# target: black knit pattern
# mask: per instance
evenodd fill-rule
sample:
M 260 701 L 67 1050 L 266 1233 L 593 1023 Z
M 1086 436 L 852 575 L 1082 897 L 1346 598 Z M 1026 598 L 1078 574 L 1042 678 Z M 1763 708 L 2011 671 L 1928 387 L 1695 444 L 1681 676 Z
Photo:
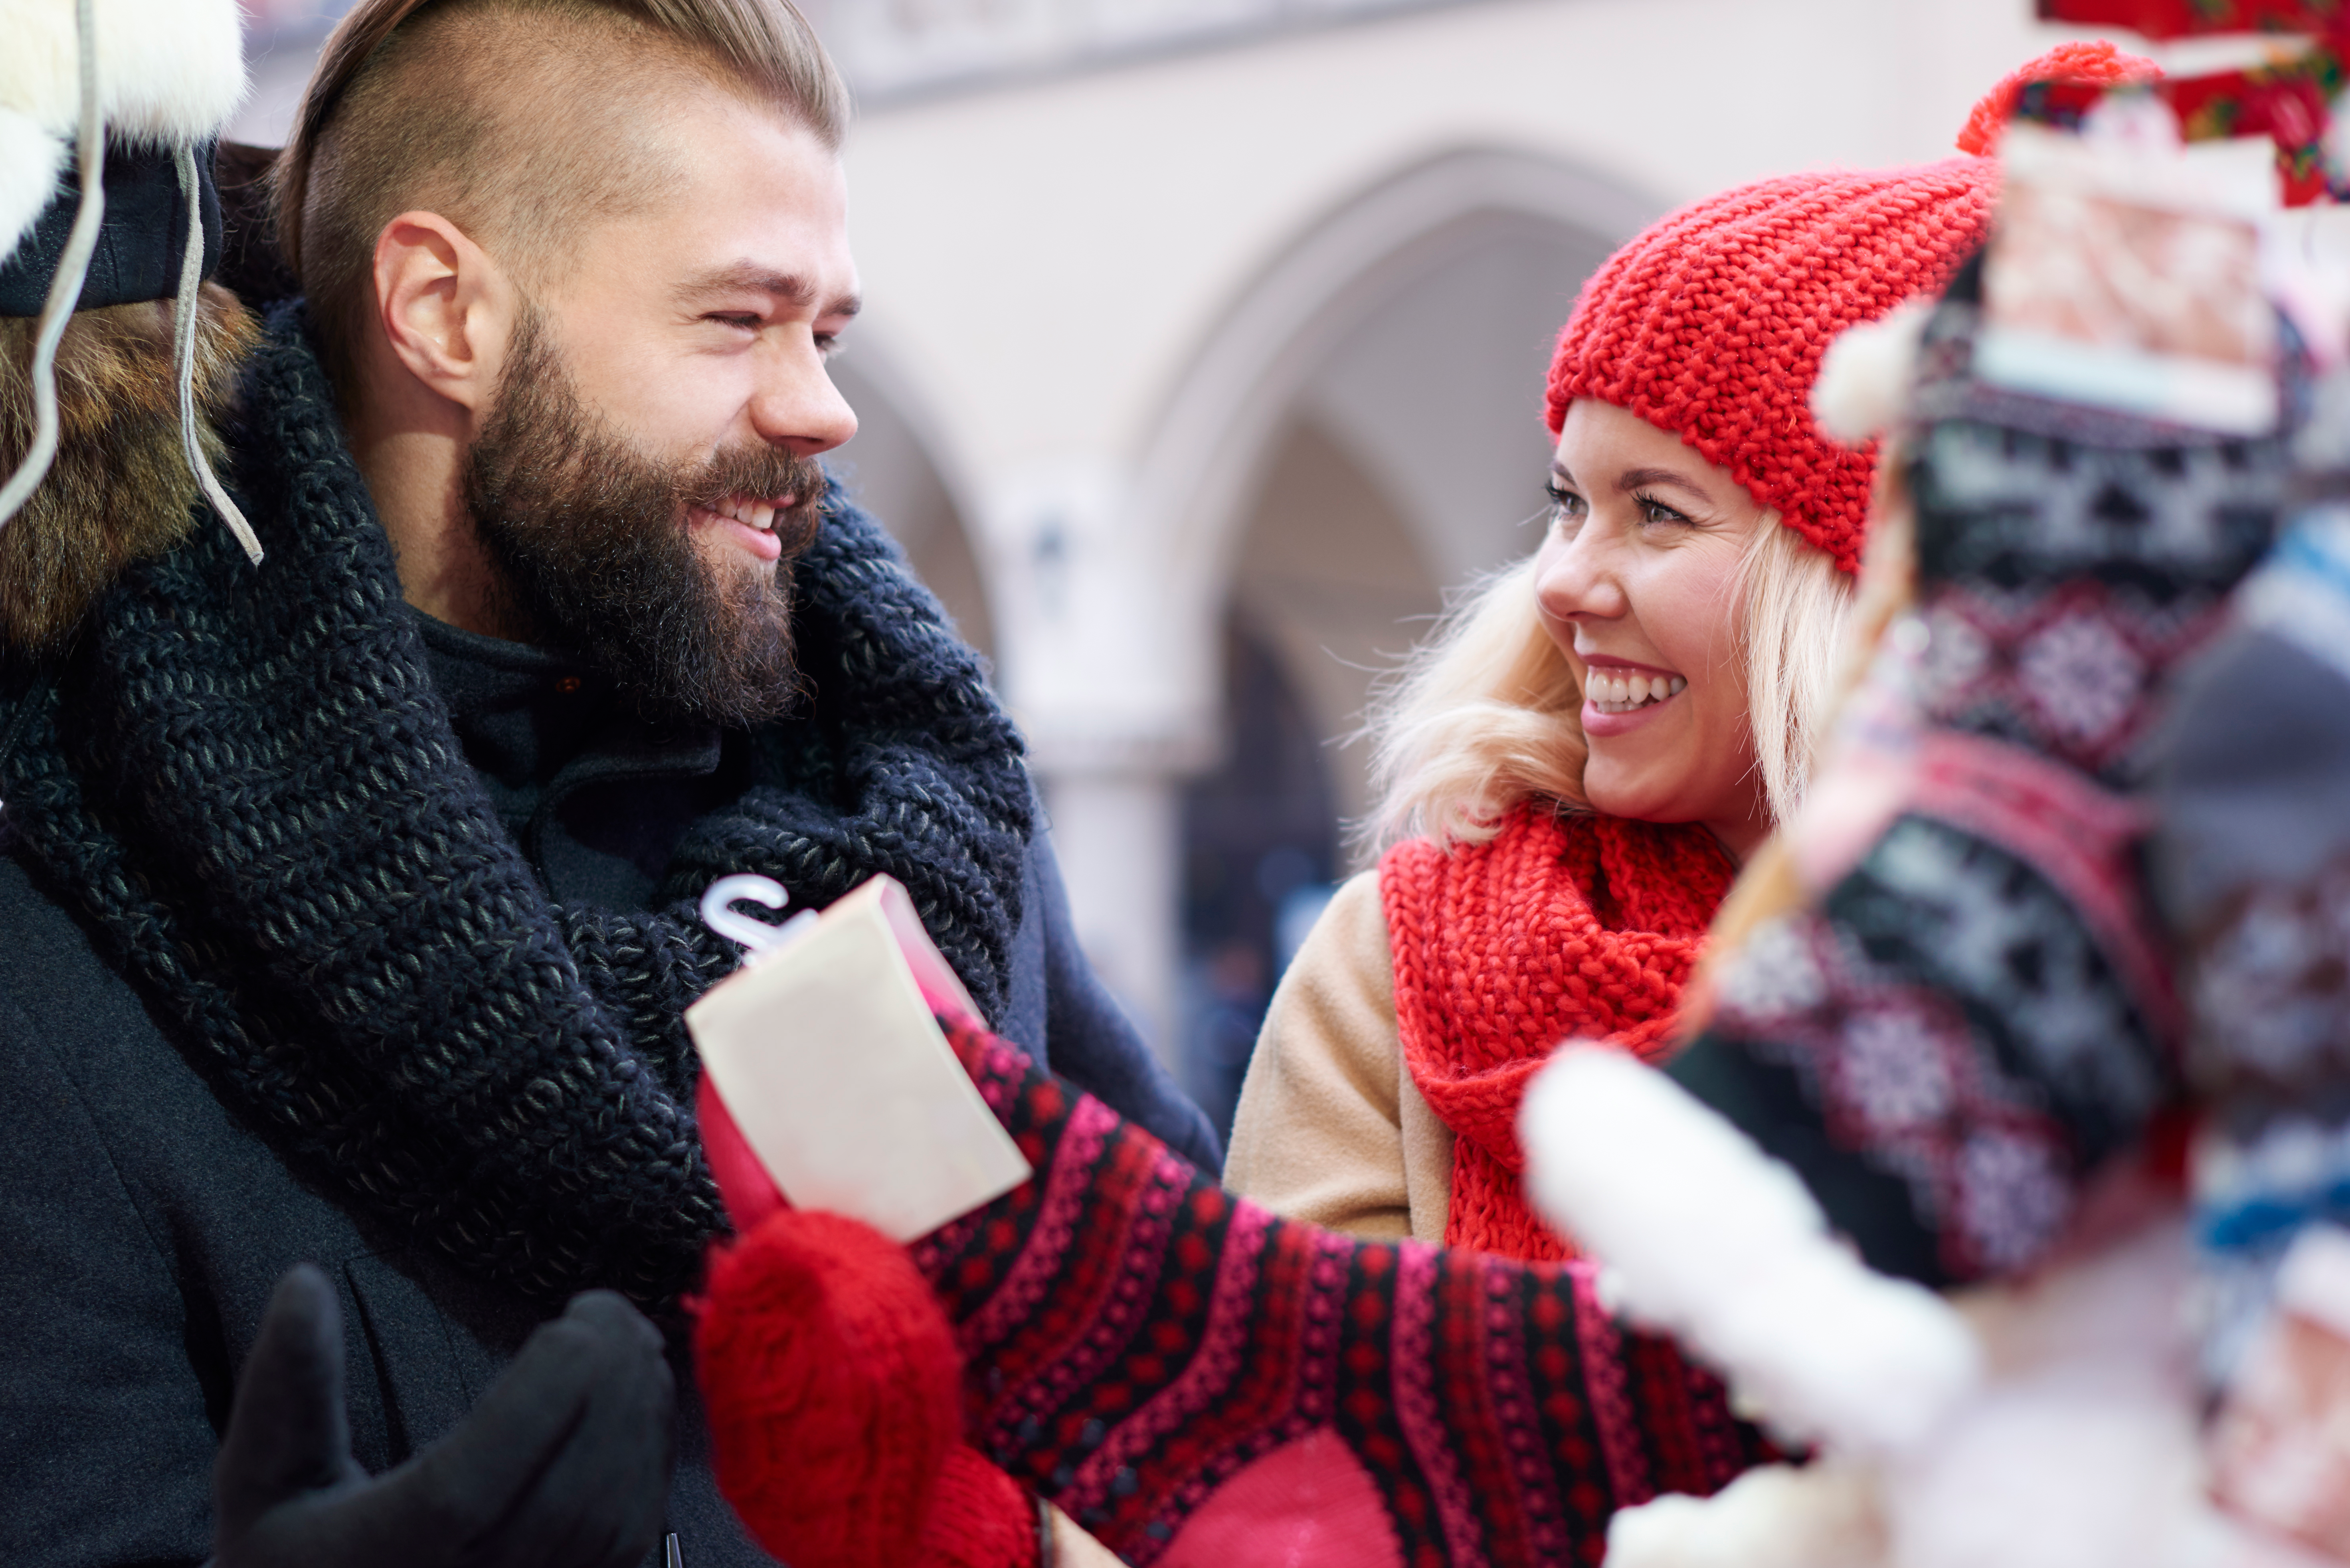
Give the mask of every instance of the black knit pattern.
M 275 1142 L 367 1207 L 480 1274 L 544 1298 L 601 1284 L 661 1306 L 692 1283 L 704 1241 L 724 1222 L 688 1107 L 691 1069 L 677 1012 L 733 965 L 733 950 L 701 929 L 685 902 L 716 876 L 744 869 L 778 876 L 803 903 L 823 903 L 878 870 L 907 882 L 947 955 L 990 1012 L 1000 1008 L 1031 815 L 1017 734 L 986 692 L 980 669 L 884 535 L 837 496 L 800 576 L 799 649 L 815 693 L 806 713 L 754 736 L 756 784 L 743 800 L 692 826 L 656 913 L 564 909 L 550 902 L 497 816 L 452 732 L 394 568 L 295 304 L 277 311 L 247 379 L 240 480 L 270 555 L 256 573 L 216 524 L 117 587 L 57 680 L 27 689 L 4 778 L 8 820 L 53 895 L 78 910 L 201 1068 Z

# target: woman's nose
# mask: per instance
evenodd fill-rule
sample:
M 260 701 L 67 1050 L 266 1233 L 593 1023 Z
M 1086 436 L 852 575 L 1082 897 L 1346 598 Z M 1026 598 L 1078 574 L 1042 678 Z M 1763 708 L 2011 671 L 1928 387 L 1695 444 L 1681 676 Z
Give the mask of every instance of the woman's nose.
M 1587 522 L 1574 536 L 1548 541 L 1538 557 L 1535 586 L 1538 602 L 1545 614 L 1557 620 L 1614 618 L 1624 614 L 1627 604 L 1609 551 L 1599 529 Z

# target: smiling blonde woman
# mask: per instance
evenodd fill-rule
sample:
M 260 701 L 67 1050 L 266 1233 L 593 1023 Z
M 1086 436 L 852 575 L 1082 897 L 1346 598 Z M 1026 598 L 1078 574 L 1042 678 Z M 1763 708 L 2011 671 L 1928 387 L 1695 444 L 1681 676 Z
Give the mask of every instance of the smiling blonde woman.
M 1668 216 L 1617 254 L 1586 285 L 1560 338 L 1548 382 L 1551 526 L 1535 556 L 1482 586 L 1417 654 L 1375 712 L 1381 863 L 1343 887 L 1276 992 L 1239 1106 L 1225 1182 L 1282 1212 L 1370 1237 L 1408 1235 L 1531 1259 L 1571 1255 L 1521 1198 L 1513 1120 L 1525 1078 L 1563 1038 L 1599 1038 L 1648 1055 L 1668 1044 L 1680 988 L 1739 864 L 1800 801 L 1852 597 L 1874 457 L 1831 444 L 1806 406 L 1822 353 L 1835 334 L 1939 286 L 1983 238 L 1995 173 L 1988 159 L 1970 157 L 1899 171 L 1805 174 L 1740 188 Z

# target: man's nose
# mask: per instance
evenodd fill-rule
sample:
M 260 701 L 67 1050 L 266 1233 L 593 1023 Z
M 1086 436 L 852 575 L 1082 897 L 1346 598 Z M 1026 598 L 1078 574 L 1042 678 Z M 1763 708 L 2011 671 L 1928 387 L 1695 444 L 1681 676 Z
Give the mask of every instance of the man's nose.
M 856 433 L 858 424 L 857 415 L 832 380 L 820 357 L 811 348 L 805 353 L 787 356 L 763 378 L 752 403 L 751 416 L 758 435 L 765 441 L 811 458 L 846 443 Z

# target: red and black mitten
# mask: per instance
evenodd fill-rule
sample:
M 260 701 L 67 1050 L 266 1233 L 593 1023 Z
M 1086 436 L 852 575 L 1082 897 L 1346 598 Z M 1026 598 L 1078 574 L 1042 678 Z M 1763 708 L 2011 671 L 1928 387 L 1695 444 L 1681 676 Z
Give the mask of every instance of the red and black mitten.
M 944 1418 L 936 1324 L 887 1269 L 842 1258 L 844 1231 L 762 1220 L 715 1266 L 700 1341 L 723 1486 L 763 1539 L 800 1568 L 854 1563 L 982 1561 L 941 1555 L 943 1510 L 965 1510 L 973 1485 L 951 1439 L 958 1437 L 1135 1564 L 1584 1563 L 1597 1561 L 1613 1511 L 1666 1491 L 1710 1492 L 1772 1452 L 1758 1432 L 1732 1418 L 1720 1386 L 1662 1340 L 1625 1332 L 1596 1302 L 1591 1272 L 1407 1243 L 1367 1243 L 1280 1219 L 1221 1189 L 1158 1141 L 975 1026 L 949 1024 L 957 1053 L 1036 1171 L 1030 1182 L 916 1244 L 911 1255 L 962 1352 L 961 1428 Z M 989 1526 L 1034 1521 L 977 1487 Z M 857 1539 L 884 1514 L 893 1533 L 884 1546 Z M 820 1262 L 801 1256 L 813 1241 L 832 1249 Z

